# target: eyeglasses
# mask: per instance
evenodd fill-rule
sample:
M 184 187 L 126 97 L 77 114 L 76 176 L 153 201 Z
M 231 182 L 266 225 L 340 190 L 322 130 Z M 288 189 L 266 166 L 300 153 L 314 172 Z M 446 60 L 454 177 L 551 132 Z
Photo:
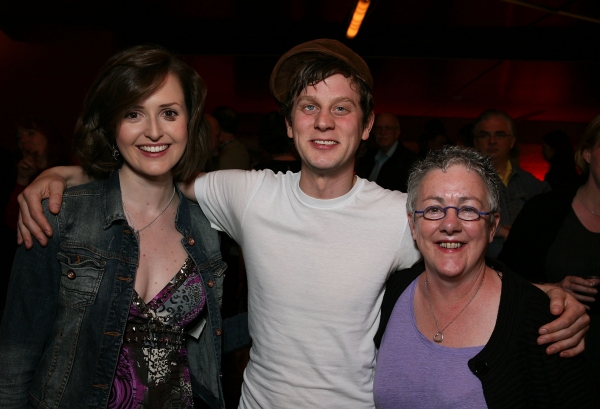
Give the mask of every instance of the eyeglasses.
M 423 210 L 413 212 L 416 214 L 422 214 L 424 219 L 429 220 L 440 220 L 444 218 L 448 209 L 455 209 L 457 213 L 457 217 L 462 220 L 467 221 L 474 221 L 480 219 L 481 216 L 487 216 L 493 212 L 481 212 L 477 209 L 473 207 L 467 206 L 459 208 L 452 206 L 443 207 L 439 206 L 429 206 Z
M 376 132 L 390 132 L 395 130 L 399 128 L 396 126 L 376 126 L 372 129 Z
M 502 140 L 508 137 L 512 136 L 512 134 L 508 134 L 502 131 L 500 131 L 492 134 L 487 132 L 481 132 L 476 136 L 480 139 L 487 140 L 489 140 L 492 135 L 497 139 L 501 139 Z

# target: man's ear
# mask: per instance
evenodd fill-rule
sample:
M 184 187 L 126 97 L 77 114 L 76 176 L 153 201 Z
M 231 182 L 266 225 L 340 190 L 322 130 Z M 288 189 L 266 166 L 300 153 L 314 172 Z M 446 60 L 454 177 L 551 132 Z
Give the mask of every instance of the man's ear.
M 372 128 L 374 123 L 374 116 L 375 118 L 374 112 L 371 112 L 371 113 L 362 134 L 361 139 L 366 141 L 369 137 Z
M 289 138 L 293 138 L 292 126 L 287 117 L 286 116 L 285 121 L 287 134 Z

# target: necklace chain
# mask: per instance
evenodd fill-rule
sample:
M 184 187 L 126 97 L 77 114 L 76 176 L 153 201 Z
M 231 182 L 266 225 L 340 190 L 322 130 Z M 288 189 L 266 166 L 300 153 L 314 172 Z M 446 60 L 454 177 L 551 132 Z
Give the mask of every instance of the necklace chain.
M 589 211 L 591 213 L 597 216 L 600 216 L 600 213 L 598 213 L 594 211 L 587 207 L 583 201 L 579 196 L 580 196 L 580 190 L 578 190 L 576 197 L 585 209 Z
M 485 278 L 485 269 L 481 281 L 476 291 L 471 298 L 461 310 L 444 328 L 440 329 L 437 319 L 434 313 L 431 301 L 429 296 L 428 289 L 428 284 L 427 274 L 426 272 L 424 285 L 425 287 L 425 294 L 438 332 L 433 336 L 433 340 L 437 343 L 441 343 L 444 339 L 444 335 L 443 331 L 445 331 L 462 313 L 473 300 L 478 293 L 482 286 Z
M 140 229 L 136 230 L 131 216 L 127 210 L 124 201 L 122 201 L 123 208 L 129 223 L 134 230 L 135 234 L 139 236 L 140 233 L 154 223 L 167 209 L 173 200 L 175 195 L 175 187 L 173 187 L 173 193 L 169 201 L 165 207 L 163 209 L 152 221 Z

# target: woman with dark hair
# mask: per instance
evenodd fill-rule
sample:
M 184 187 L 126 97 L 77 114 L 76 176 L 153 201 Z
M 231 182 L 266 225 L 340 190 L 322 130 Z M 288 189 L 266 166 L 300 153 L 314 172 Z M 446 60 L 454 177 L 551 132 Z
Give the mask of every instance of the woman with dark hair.
M 114 55 L 101 70 L 86 98 L 83 111 L 76 125 L 74 146 L 86 178 L 95 180 L 65 191 L 60 214 L 52 215 L 45 204 L 44 212 L 55 231 L 46 248 L 36 244 L 30 252 L 22 246 L 18 249 L 12 272 L 7 304 L 0 330 L 0 407 L 24 407 L 193 408 L 195 396 L 212 408 L 224 407 L 219 377 L 221 320 L 219 311 L 224 265 L 221 260 L 217 235 L 197 205 L 187 201 L 174 183 L 184 181 L 200 170 L 209 153 L 207 133 L 201 123 L 206 90 L 203 82 L 196 72 L 164 49 L 151 46 L 137 46 Z
M 562 131 L 554 131 L 544 135 L 542 145 L 542 153 L 544 158 L 550 165 L 549 169 L 544 178 L 544 181 L 548 182 L 554 190 L 559 186 L 575 183 L 578 179 L 578 175 L 574 158 L 574 152 L 573 147 L 567 134 Z
M 575 162 L 583 174 L 579 183 L 573 183 L 556 188 L 549 192 L 536 196 L 527 202 L 512 226 L 510 236 L 498 258 L 518 273 L 532 282 L 557 283 L 589 308 L 588 313 L 591 319 L 590 328 L 587 334 L 585 354 L 592 364 L 590 377 L 600 388 L 600 303 L 597 289 L 600 283 L 600 116 L 596 116 L 588 126 L 578 145 L 575 154 Z

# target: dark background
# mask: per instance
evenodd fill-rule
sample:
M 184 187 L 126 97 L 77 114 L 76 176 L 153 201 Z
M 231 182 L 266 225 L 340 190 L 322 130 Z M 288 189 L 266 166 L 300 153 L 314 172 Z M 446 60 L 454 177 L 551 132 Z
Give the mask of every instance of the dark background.
M 357 0 L 271 0 L 267 1 L 229 0 L 212 1 L 194 0 L 157 1 L 101 0 L 14 1 L 0 0 L 0 139 L 6 149 L 15 150 L 14 124 L 19 117 L 28 114 L 43 115 L 56 123 L 64 135 L 67 146 L 87 88 L 102 63 L 117 50 L 139 43 L 159 43 L 180 54 L 197 69 L 208 85 L 207 108 L 209 112 L 218 105 L 230 105 L 241 114 L 240 136 L 250 145 L 254 143 L 261 114 L 277 109 L 268 89 L 269 74 L 278 57 L 294 45 L 307 40 L 326 37 L 341 40 L 362 55 L 370 66 L 375 80 L 376 112 L 390 111 L 401 116 L 403 137 L 411 147 L 422 132 L 424 123 L 431 118 L 442 118 L 452 139 L 460 127 L 470 122 L 484 109 L 493 107 L 505 110 L 516 119 L 523 148 L 523 166 L 543 178 L 544 164 L 539 153 L 539 144 L 544 133 L 556 129 L 566 130 L 575 144 L 588 122 L 600 111 L 600 0 L 533 0 L 529 2 L 509 0 L 373 0 L 358 36 L 348 41 L 344 35 Z

